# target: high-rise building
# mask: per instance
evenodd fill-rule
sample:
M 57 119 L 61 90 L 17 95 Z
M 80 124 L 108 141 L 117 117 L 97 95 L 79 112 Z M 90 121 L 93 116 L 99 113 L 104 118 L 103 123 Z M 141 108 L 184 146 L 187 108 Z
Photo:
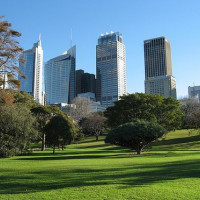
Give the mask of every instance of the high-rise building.
M 188 89 L 188 94 L 189 98 L 198 98 L 199 103 L 200 101 L 200 86 L 192 86 L 194 87 L 189 86 Z
M 50 60 L 45 64 L 45 80 L 46 98 L 46 102 L 48 105 L 52 104 L 56 104 L 65 103 L 69 104 L 73 103 L 73 101 L 75 97 L 75 82 L 76 50 L 76 46 L 74 46 L 65 52 L 61 55 Z
M 79 69 L 81 70 L 76 70 L 76 96 L 81 93 L 81 85 L 82 87 L 81 82 L 81 77 L 83 73 L 84 75 L 84 70 L 83 70 Z
M 81 70 L 76 70 L 76 96 L 78 96 L 78 94 L 90 92 L 90 93 L 94 93 L 95 96 L 96 93 L 96 82 L 95 75 L 93 74 L 88 73 L 84 73 L 84 70 L 79 69 Z
M 26 78 L 27 79 L 24 79 L 20 77 L 19 78 L 21 82 L 21 86 L 20 90 L 23 91 L 25 91 L 31 94 L 38 103 L 43 104 L 44 101 L 43 100 L 42 90 L 43 84 L 43 50 L 41 45 L 41 41 L 40 36 L 38 42 L 34 44 L 33 48 L 25 51 L 23 52 L 22 57 L 25 61 L 25 63 L 19 63 L 19 66 L 24 76 L 25 74 Z
M 160 94 L 167 98 L 168 97 L 172 97 L 176 98 L 176 80 L 172 75 L 171 49 L 169 41 L 164 37 L 160 37 L 158 38 L 150 39 L 144 41 L 144 48 L 145 70 L 145 93 L 154 94 Z
M 97 101 L 100 101 L 104 106 L 109 107 L 107 106 L 112 106 L 114 101 L 120 100 L 120 96 L 122 96 L 127 93 L 126 92 L 126 63 L 125 50 L 125 46 L 123 43 L 123 39 L 122 35 L 118 32 L 111 32 L 110 34 L 106 33 L 105 35 L 101 35 L 98 40 L 98 44 L 96 47 L 96 72 L 97 76 L 96 85 L 96 93 Z
M 8 89 L 9 88 L 8 79 L 8 73 L 3 71 L 4 70 L 0 70 L 0 89 Z

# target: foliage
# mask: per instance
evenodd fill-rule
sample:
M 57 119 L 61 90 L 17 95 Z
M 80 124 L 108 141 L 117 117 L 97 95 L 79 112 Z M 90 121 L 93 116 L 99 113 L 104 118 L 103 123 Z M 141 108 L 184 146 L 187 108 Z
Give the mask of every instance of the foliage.
M 14 97 L 11 91 L 11 90 L 4 89 L 0 89 L 0 106 L 7 104 L 8 105 L 13 105 L 14 101 Z
M 8 83 L 14 87 L 19 88 L 20 88 L 20 82 L 17 77 L 19 75 L 20 77 L 20 75 L 24 78 L 26 78 L 22 75 L 21 71 L 18 66 L 18 62 L 20 57 L 20 55 L 23 51 L 23 49 L 19 46 L 19 42 L 15 39 L 21 36 L 21 34 L 17 31 L 12 29 L 11 27 L 11 23 L 8 23 L 10 22 L 4 20 L 4 17 L 0 17 L 0 71 L 4 73 L 7 73 L 8 77 Z M 4 90 L 5 88 L 5 80 L 2 75 L 1 77 L 0 75 L 0 86 L 2 85 Z M 21 60 L 22 63 L 25 60 Z
M 90 113 L 89 115 L 81 120 L 79 124 L 82 129 L 83 132 L 87 134 L 94 135 L 96 136 L 96 140 L 98 140 L 99 135 L 101 134 L 105 127 L 105 124 L 106 118 L 102 115 L 98 113 Z
M 124 124 L 113 130 L 108 134 L 105 140 L 106 143 L 132 148 L 132 149 L 136 150 L 137 154 L 141 154 L 142 149 L 148 144 L 153 141 L 160 137 L 167 132 L 163 127 L 158 124 L 154 122 L 140 121 L 136 121 L 138 122 L 132 122 Z
M 47 144 L 51 145 L 53 149 L 53 153 L 55 153 L 55 147 L 58 146 L 59 148 L 61 145 L 63 149 L 65 144 L 66 145 L 71 144 L 78 134 L 78 130 L 77 129 L 74 125 L 69 118 L 59 115 L 55 115 L 57 116 L 52 117 L 50 121 L 46 126 L 45 128 L 46 136 L 46 140 Z
M 31 109 L 31 111 L 35 116 L 37 120 L 37 126 L 39 133 L 39 137 L 42 142 L 42 145 L 41 150 L 44 151 L 45 149 L 46 144 L 45 139 L 46 137 L 44 129 L 49 120 L 51 119 L 52 115 L 50 111 L 51 110 L 44 106 L 39 105 L 41 106 L 38 106 Z
M 108 118 L 108 122 L 107 120 L 109 126 L 115 128 L 121 124 L 122 124 L 139 120 L 153 121 L 160 124 L 168 130 L 174 130 L 180 127 L 183 114 L 180 108 L 180 102 L 175 99 L 171 98 L 165 98 L 161 95 L 157 95 L 138 93 L 127 95 L 122 96 L 120 100 L 115 102 L 114 107 L 108 107 L 104 115 Z
M 23 151 L 28 149 L 32 140 L 33 139 L 37 136 L 37 132 L 34 125 L 35 123 L 35 119 L 31 114 L 25 107 L 19 106 L 6 106 L 6 105 L 0 107 L 0 157 L 8 157 L 13 156 Z

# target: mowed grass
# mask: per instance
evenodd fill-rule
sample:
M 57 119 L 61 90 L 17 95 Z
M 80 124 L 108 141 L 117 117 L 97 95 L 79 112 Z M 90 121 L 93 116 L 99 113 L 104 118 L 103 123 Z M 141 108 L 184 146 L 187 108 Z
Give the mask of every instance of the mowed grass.
M 93 137 L 86 140 L 79 144 L 70 145 L 63 151 L 58 151 L 53 156 L 50 150 L 44 152 L 36 151 L 31 154 L 5 159 L 0 159 L 0 199 L 21 199 L 34 199 L 53 199 L 57 200 L 61 199 L 72 200 L 80 199 L 103 200 L 137 199 L 156 200 L 166 200 L 170 199 L 191 200 L 200 199 L 200 195 L 199 191 L 200 187 L 200 139 L 196 132 L 189 135 L 187 130 L 168 133 L 165 141 L 160 140 L 151 144 L 143 155 L 139 156 L 129 149 L 105 144 L 102 137 L 96 142 Z

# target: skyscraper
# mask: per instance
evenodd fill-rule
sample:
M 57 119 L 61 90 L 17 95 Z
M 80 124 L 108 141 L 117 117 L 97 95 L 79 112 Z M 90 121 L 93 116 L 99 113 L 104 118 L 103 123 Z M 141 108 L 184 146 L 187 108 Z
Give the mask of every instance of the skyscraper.
M 106 33 L 105 35 L 101 35 L 98 40 L 98 44 L 96 47 L 96 72 L 97 76 L 96 85 L 96 93 L 97 101 L 99 101 L 105 106 L 112 106 L 114 101 L 120 100 L 120 96 L 122 96 L 127 93 L 126 92 L 126 66 L 125 49 L 125 45 L 123 44 L 123 40 L 122 35 L 118 32 L 111 32 L 110 34 Z
M 200 86 L 192 86 L 194 87 L 190 86 L 188 88 L 188 94 L 189 98 L 198 98 L 199 103 L 200 101 Z
M 38 103 L 43 104 L 42 90 L 43 82 L 43 50 L 41 44 L 41 40 L 39 36 L 39 39 L 37 43 L 34 43 L 34 45 L 32 49 L 27 50 L 23 52 L 22 57 L 25 61 L 25 64 L 19 63 L 19 66 L 22 72 L 26 77 L 26 79 L 24 79 L 20 77 L 19 78 L 21 82 L 21 86 L 20 90 L 23 91 L 25 91 L 31 94 Z
M 72 103 L 75 97 L 75 75 L 76 55 L 76 46 L 74 46 L 65 52 L 61 55 L 50 60 L 45 64 L 45 79 L 46 97 L 46 101 L 48 105 L 50 104 L 71 103 Z
M 90 92 L 95 94 L 93 95 L 96 95 L 96 82 L 95 75 L 93 74 L 88 73 L 84 73 L 84 70 L 83 70 L 79 69 L 81 70 L 76 70 L 76 97 L 78 94 Z
M 154 94 L 160 94 L 167 98 L 168 97 L 172 97 L 176 98 L 176 80 L 172 75 L 171 49 L 169 41 L 164 37 L 160 37 L 158 38 L 150 39 L 144 41 L 144 48 L 145 70 L 145 93 Z

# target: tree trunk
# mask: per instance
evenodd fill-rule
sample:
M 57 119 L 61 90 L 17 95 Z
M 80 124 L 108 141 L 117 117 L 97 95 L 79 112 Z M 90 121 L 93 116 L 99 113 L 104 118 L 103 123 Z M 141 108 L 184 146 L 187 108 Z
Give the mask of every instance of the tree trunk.
M 96 135 L 96 141 L 98 141 L 98 137 L 100 136 Z
M 62 152 L 64 149 L 64 145 L 62 145 Z
M 55 145 L 53 145 L 53 154 L 55 154 Z
M 46 146 L 45 142 L 46 143 L 45 141 L 46 137 L 46 136 L 47 135 L 43 134 L 42 142 L 42 146 L 41 151 L 44 151 Z
M 136 151 L 137 153 L 137 155 L 141 155 L 142 153 L 142 148 L 140 147 L 138 147 Z

